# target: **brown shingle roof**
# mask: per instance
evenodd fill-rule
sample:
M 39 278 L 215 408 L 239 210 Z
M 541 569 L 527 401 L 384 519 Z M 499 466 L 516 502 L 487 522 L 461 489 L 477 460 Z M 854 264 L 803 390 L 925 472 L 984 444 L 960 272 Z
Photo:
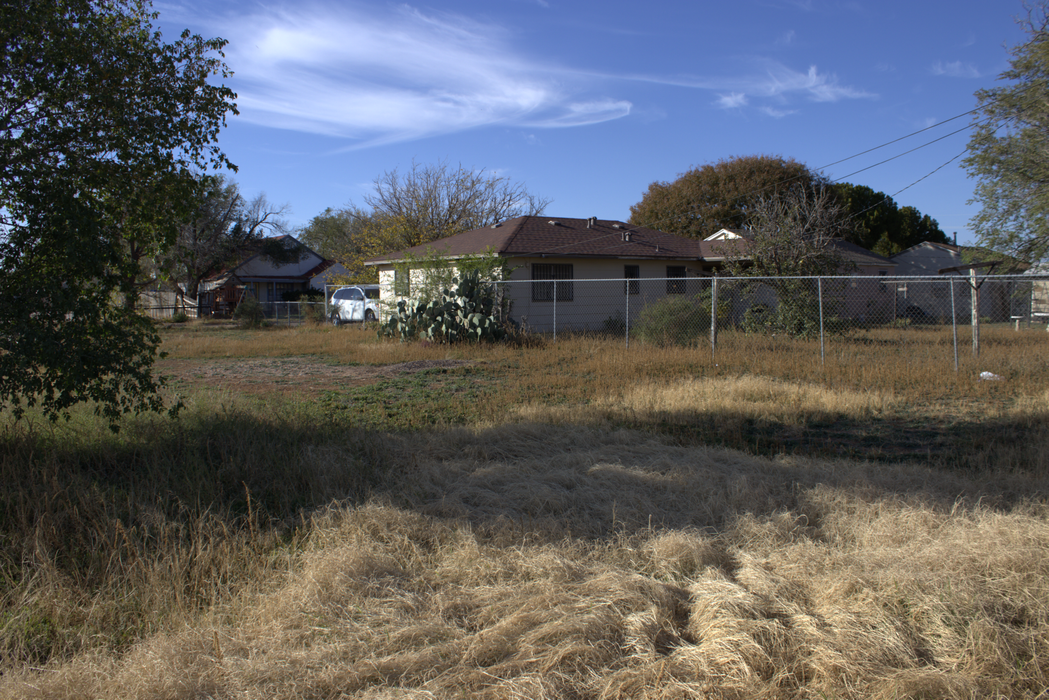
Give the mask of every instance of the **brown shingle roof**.
M 434 252 L 449 257 L 481 254 L 491 250 L 503 257 L 530 257 L 544 255 L 564 257 L 695 260 L 701 258 L 705 246 L 698 241 L 656 230 L 612 220 L 594 220 L 588 227 L 588 219 L 541 216 L 523 216 L 490 227 L 476 229 L 419 246 L 369 259 L 366 266 L 398 261 L 409 255 L 425 256 Z

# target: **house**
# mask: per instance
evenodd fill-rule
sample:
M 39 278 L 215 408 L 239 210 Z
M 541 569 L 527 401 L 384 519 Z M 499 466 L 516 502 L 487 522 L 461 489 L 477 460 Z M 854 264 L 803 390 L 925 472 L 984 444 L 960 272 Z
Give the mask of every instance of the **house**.
M 896 273 L 897 264 L 889 259 L 843 239 L 830 239 L 827 245 L 845 264 L 842 275 L 848 275 L 850 279 L 829 279 L 823 287 L 824 306 L 832 310 L 833 315 L 865 322 L 885 322 L 895 318 L 894 299 L 891 286 L 887 281 L 860 279 L 864 277 L 889 277 Z M 744 307 L 755 303 L 773 305 L 777 303 L 775 290 L 769 284 L 749 292 L 746 298 L 742 300 Z M 748 235 L 744 230 L 722 229 L 707 238 L 703 242 L 730 241 L 745 241 Z M 733 315 L 739 316 L 743 308 L 734 310 Z
M 335 276 L 349 276 L 349 271 L 339 263 L 326 259 L 291 236 L 283 235 L 267 241 L 282 243 L 286 249 L 299 251 L 297 259 L 293 256 L 282 264 L 260 253 L 254 253 L 230 268 L 202 283 L 198 302 L 201 308 L 211 308 L 215 314 L 222 315 L 230 312 L 247 296 L 254 297 L 265 306 L 284 301 L 287 294 L 293 292 L 304 292 L 311 289 L 320 290 Z
M 724 242 L 703 242 L 619 221 L 541 216 L 522 216 L 487 227 L 464 232 L 441 240 L 370 259 L 364 265 L 377 268 L 384 305 L 392 305 L 397 298 L 412 297 L 412 284 L 419 284 L 421 272 L 404 270 L 403 260 L 436 254 L 450 261 L 489 253 L 498 256 L 511 271 L 504 286 L 512 317 L 532 329 L 544 331 L 555 326 L 598 331 L 605 320 L 635 314 L 643 306 L 671 294 L 697 293 L 705 284 L 699 279 L 711 276 L 730 252 Z M 603 281 L 582 287 L 572 282 L 580 279 Z
M 958 323 L 971 321 L 972 295 L 968 275 L 940 275 L 939 270 L 975 263 L 995 261 L 999 263 L 993 270 L 993 274 L 1020 274 L 1030 266 L 1019 260 L 979 247 L 923 242 L 892 256 L 891 260 L 897 263 L 897 275 L 903 277 L 922 276 L 943 278 L 935 280 L 900 280 L 896 282 L 897 305 L 901 315 L 920 320 L 950 321 L 952 311 L 952 288 L 954 313 Z M 1018 291 L 1021 283 L 1010 281 L 989 281 L 981 284 L 979 292 L 980 316 L 998 322 L 1008 321 L 1025 304 Z M 989 273 L 984 269 L 978 273 L 981 277 Z

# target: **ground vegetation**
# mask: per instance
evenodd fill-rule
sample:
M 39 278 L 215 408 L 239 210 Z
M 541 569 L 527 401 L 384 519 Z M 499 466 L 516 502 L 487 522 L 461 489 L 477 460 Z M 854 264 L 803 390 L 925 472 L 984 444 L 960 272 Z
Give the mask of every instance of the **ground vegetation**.
M 973 360 L 952 376 L 942 328 L 897 329 L 834 341 L 823 368 L 817 342 L 725 333 L 715 356 L 678 346 L 630 345 L 584 336 L 528 344 L 459 346 L 379 342 L 369 330 L 319 327 L 249 330 L 196 321 L 164 329 L 165 365 L 187 406 L 178 424 L 160 415 L 129 418 L 118 435 L 86 410 L 56 427 L 31 419 L 5 424 L 0 445 L 0 581 L 1 696 L 26 698 L 263 695 L 657 697 L 1038 697 L 1047 684 L 1049 435 L 1045 334 L 987 327 L 981 363 L 992 363 L 1005 379 L 984 383 Z

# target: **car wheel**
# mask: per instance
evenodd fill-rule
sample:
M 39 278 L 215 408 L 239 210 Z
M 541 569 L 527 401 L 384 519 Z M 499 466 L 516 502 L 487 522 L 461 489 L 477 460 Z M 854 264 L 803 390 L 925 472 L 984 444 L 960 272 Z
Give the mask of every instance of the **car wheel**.
M 376 317 L 374 313 L 371 309 L 367 309 L 365 313 L 365 321 L 368 322 L 375 321 Z
M 336 327 L 341 325 L 342 321 L 338 311 L 332 311 L 330 318 L 332 325 L 336 326 Z

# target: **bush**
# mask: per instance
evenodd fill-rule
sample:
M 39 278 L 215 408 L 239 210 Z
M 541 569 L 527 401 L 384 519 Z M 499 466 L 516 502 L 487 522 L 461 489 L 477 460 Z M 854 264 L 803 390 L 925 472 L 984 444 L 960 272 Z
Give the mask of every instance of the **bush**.
M 185 323 L 189 321 L 189 316 L 183 311 L 178 311 L 172 314 L 171 321 L 174 323 Z
M 623 336 L 626 329 L 625 315 L 622 310 L 618 310 L 604 320 L 602 329 L 605 334 L 612 336 Z
M 711 292 L 705 291 L 695 296 L 677 295 L 668 295 L 661 300 L 644 308 L 638 316 L 631 329 L 633 335 L 645 342 L 661 345 L 688 345 L 708 336 L 711 323 Z M 728 311 L 728 305 L 722 302 L 718 309 L 718 320 L 724 319 Z
M 232 316 L 235 320 L 239 321 L 242 328 L 258 328 L 264 326 L 265 318 L 264 310 L 261 303 L 253 297 L 245 297 L 233 312 Z
M 325 315 L 325 305 L 322 303 L 310 303 L 304 306 L 303 310 L 303 314 L 305 322 L 311 325 L 323 324 L 329 321 Z
M 777 287 L 776 300 L 767 304 L 759 303 L 751 305 L 743 315 L 741 326 L 746 333 L 773 335 L 780 334 L 795 338 L 819 338 L 821 330 L 820 303 L 815 290 L 807 280 L 786 280 Z M 826 300 L 823 307 L 823 333 L 831 335 L 843 335 L 851 326 L 851 322 L 839 315 L 841 305 Z

